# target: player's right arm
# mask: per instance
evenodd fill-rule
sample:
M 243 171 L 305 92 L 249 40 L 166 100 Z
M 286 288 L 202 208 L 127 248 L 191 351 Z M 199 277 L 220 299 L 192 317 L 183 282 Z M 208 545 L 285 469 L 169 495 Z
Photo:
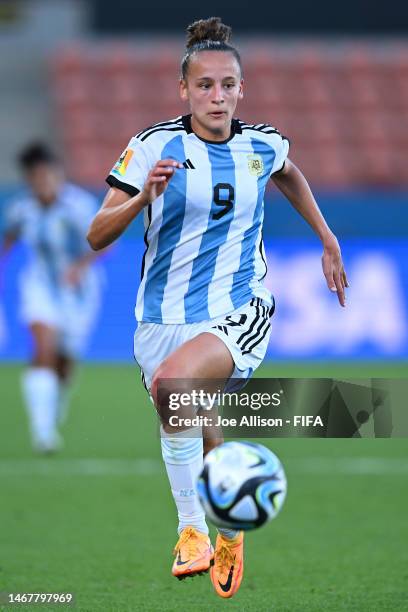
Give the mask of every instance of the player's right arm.
M 111 187 L 108 192 L 101 207 L 92 222 L 87 235 L 88 242 L 93 250 L 99 250 L 113 243 L 145 207 L 150 204 L 165 191 L 177 168 L 183 168 L 182 164 L 172 159 L 164 159 L 157 162 L 149 172 L 142 190 L 131 198 L 128 193 L 116 187 Z

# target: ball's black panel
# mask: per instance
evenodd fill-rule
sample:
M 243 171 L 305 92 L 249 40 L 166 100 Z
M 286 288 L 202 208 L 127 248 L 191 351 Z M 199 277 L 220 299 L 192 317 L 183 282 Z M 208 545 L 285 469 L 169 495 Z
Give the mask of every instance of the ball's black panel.
M 278 481 L 280 479 L 276 474 L 271 476 L 262 476 L 254 477 L 246 481 L 241 487 L 238 492 L 232 505 L 234 505 L 247 495 L 251 495 L 252 498 L 256 505 L 258 512 L 258 518 L 255 523 L 256 528 L 261 526 L 268 521 L 268 515 L 262 506 L 260 506 L 256 497 L 256 493 L 258 486 L 268 481 L 274 480 Z

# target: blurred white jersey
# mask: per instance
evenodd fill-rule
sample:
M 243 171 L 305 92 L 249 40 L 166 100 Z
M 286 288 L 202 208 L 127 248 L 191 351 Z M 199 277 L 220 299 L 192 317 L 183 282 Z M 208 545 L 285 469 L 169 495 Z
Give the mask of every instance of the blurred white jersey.
M 144 210 L 145 237 L 146 249 L 142 264 L 142 278 L 137 298 L 136 317 L 138 321 L 169 324 L 192 323 L 211 319 L 232 312 L 256 296 L 271 305 L 271 295 L 262 282 L 266 274 L 266 265 L 262 237 L 264 187 L 272 174 L 282 169 L 288 153 L 289 143 L 276 129 L 268 125 L 248 125 L 236 119 L 232 121 L 230 138 L 223 142 L 210 142 L 198 137 L 191 128 L 191 116 L 187 115 L 173 120 L 158 124 L 139 133 L 133 138 L 107 178 L 107 182 L 133 196 L 142 190 L 149 171 L 159 159 L 171 158 L 183 163 L 183 169 L 177 169 L 166 191 Z
M 79 187 L 66 183 L 61 189 L 56 202 L 44 208 L 33 195 L 28 192 L 14 200 L 8 207 L 6 211 L 6 231 L 15 234 L 29 246 L 30 252 L 29 270 L 32 275 L 40 282 L 46 284 L 55 289 L 63 285 L 65 272 L 72 263 L 90 250 L 86 237 L 90 223 L 97 210 L 97 202 L 93 196 Z M 82 285 L 86 285 L 85 277 Z
M 62 186 L 56 201 L 48 207 L 43 207 L 31 193 L 27 192 L 16 199 L 9 205 L 6 214 L 5 230 L 21 239 L 28 246 L 29 260 L 23 270 L 20 281 L 22 317 L 25 323 L 41 322 L 60 329 L 63 352 L 76 353 L 83 348 L 84 340 L 90 329 L 99 305 L 99 280 L 97 271 L 90 266 L 85 267 L 78 284 L 71 285 L 66 282 L 66 273 L 70 266 L 91 250 L 86 239 L 88 228 L 97 210 L 97 200 L 88 192 L 77 186 L 67 183 Z

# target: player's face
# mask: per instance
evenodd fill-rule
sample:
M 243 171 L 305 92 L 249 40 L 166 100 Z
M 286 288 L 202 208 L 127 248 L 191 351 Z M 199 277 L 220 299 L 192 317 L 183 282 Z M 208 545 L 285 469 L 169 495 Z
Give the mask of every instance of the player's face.
M 50 205 L 56 200 L 62 181 L 62 173 L 60 169 L 57 165 L 46 163 L 39 163 L 33 167 L 30 171 L 26 173 L 26 179 L 34 194 L 43 205 Z
M 182 79 L 180 85 L 180 92 L 182 99 L 189 102 L 192 115 L 192 127 L 199 136 L 211 140 L 224 140 L 229 137 L 231 122 L 238 100 L 243 97 L 243 82 L 239 65 L 233 54 L 229 52 L 211 51 L 202 51 L 191 57 L 186 80 Z

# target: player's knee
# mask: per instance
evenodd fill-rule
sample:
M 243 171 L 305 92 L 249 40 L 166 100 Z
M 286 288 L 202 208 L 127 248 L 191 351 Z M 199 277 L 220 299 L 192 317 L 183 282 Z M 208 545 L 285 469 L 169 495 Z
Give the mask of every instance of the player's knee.
M 152 379 L 150 392 L 163 426 L 167 427 L 171 416 L 174 415 L 175 408 L 173 404 L 173 400 L 175 396 L 179 397 L 183 393 L 189 393 L 191 385 L 188 378 L 184 375 L 183 379 L 177 364 L 163 362 L 156 370 L 153 375 Z
M 150 389 L 150 393 L 154 403 L 157 409 L 158 403 L 158 390 L 160 378 L 160 366 L 159 366 L 154 373 L 152 379 Z
M 163 407 L 169 404 L 170 398 L 170 390 L 166 384 L 167 379 L 174 378 L 173 369 L 166 364 L 161 364 L 155 371 L 152 378 L 151 387 L 151 395 L 157 410 Z
M 33 365 L 37 367 L 52 368 L 56 368 L 57 362 L 57 353 L 56 336 L 55 331 L 46 325 L 39 323 L 35 323 L 30 326 L 33 340 Z
M 163 392 L 163 394 L 170 385 L 169 381 L 174 379 L 174 385 L 177 386 L 182 383 L 182 375 L 177 366 L 170 361 L 165 361 L 157 367 L 152 377 L 151 390 L 152 397 L 156 403 L 159 393 Z
M 56 369 L 56 355 L 54 350 L 50 347 L 41 345 L 36 347 L 34 352 L 33 359 L 33 365 L 37 367 L 49 368 Z

